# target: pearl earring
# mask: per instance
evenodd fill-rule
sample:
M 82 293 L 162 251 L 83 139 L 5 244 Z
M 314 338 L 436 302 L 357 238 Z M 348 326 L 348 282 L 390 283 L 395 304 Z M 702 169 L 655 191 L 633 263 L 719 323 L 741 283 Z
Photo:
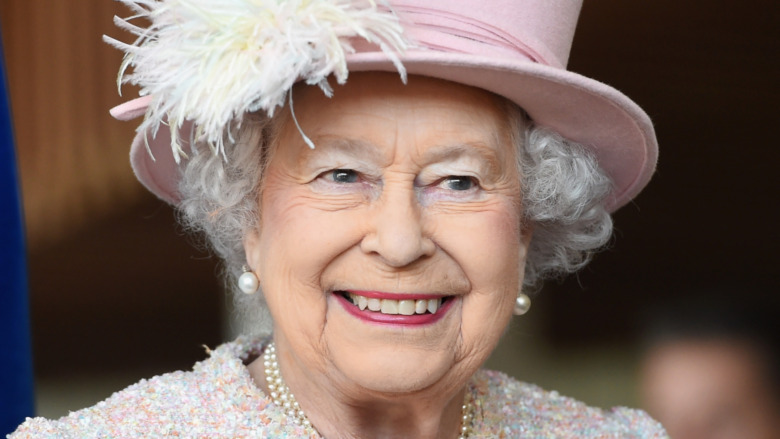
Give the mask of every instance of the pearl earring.
M 516 299 L 514 307 L 514 315 L 522 315 L 528 312 L 531 305 L 531 301 L 530 297 L 523 293 L 519 293 Z
M 250 270 L 246 265 L 242 268 L 244 272 L 239 276 L 238 281 L 238 286 L 241 291 L 246 294 L 250 295 L 256 293 L 259 289 L 259 280 L 255 273 Z

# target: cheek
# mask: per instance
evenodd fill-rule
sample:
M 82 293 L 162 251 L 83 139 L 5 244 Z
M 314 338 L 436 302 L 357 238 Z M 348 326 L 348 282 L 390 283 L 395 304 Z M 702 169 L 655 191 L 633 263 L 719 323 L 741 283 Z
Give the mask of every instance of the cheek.
M 484 207 L 480 212 L 471 212 L 460 215 L 445 215 L 437 221 L 436 230 L 439 234 L 440 245 L 453 257 L 466 273 L 475 290 L 487 293 L 501 287 L 509 287 L 517 292 L 514 286 L 518 284 L 525 253 L 525 245 L 521 235 L 516 204 L 510 199 L 503 199 Z
M 359 240 L 358 227 L 359 220 L 347 210 L 332 210 L 320 200 L 312 199 L 305 189 L 297 188 L 285 189 L 269 186 L 263 197 L 260 242 L 264 281 L 264 287 L 283 288 L 287 291 L 311 291 L 321 294 L 320 276 L 329 263 Z
M 322 355 L 317 354 L 321 349 L 316 347 L 326 324 L 327 296 L 321 284 L 321 274 L 331 261 L 347 248 L 351 241 L 349 228 L 339 212 L 327 212 L 312 208 L 309 199 L 294 190 L 276 190 L 269 186 L 263 197 L 259 245 L 259 259 L 258 270 L 264 295 L 274 320 L 274 332 L 291 345 L 300 347 L 295 351 L 302 355 L 310 355 L 311 365 L 321 360 Z
M 471 292 L 463 300 L 462 331 L 465 350 L 462 354 L 482 362 L 492 350 L 503 332 L 511 317 L 515 298 L 521 287 L 525 250 L 525 245 L 520 232 L 519 217 L 515 204 L 510 200 L 506 200 L 477 215 L 469 215 L 459 218 L 454 217 L 440 223 L 441 228 L 448 231 L 445 248 L 461 267 L 466 274 L 472 287 Z

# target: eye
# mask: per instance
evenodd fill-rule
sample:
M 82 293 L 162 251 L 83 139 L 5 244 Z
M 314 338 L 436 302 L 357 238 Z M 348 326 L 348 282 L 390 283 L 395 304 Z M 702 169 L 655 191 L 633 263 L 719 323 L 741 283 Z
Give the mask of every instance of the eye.
M 450 190 L 457 191 L 466 191 L 470 190 L 474 188 L 478 185 L 474 178 L 466 176 L 450 176 L 443 179 L 440 184 L 444 187 Z
M 325 173 L 326 177 L 337 183 L 356 183 L 360 177 L 356 171 L 349 169 L 334 169 L 336 170 L 329 171 Z

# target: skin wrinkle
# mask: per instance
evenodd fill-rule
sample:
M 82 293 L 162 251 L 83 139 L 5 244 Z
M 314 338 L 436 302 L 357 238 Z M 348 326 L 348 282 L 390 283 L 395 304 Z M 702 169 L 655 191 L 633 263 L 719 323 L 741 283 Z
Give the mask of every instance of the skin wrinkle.
M 538 225 L 538 233 L 528 279 L 534 279 L 581 260 L 580 252 L 600 246 L 610 230 L 609 217 L 596 221 L 586 220 L 581 213 L 596 205 L 602 215 L 599 179 L 604 179 L 594 161 L 579 147 L 531 125 L 516 106 L 501 98 L 483 93 L 498 111 L 496 126 L 485 138 L 467 139 L 437 121 L 420 121 L 420 125 L 445 139 L 403 138 L 403 130 L 390 125 L 391 153 L 381 164 L 382 171 L 373 173 L 376 187 L 366 184 L 363 192 L 301 194 L 296 204 L 280 209 L 284 217 L 302 217 L 301 209 L 321 202 L 320 211 L 351 225 L 354 235 L 320 224 L 310 211 L 309 223 L 328 239 L 314 243 L 300 238 L 284 252 L 235 253 L 243 242 L 245 250 L 257 244 L 243 232 L 250 229 L 256 236 L 284 233 L 290 222 L 267 213 L 270 204 L 294 200 L 278 191 L 284 188 L 281 180 L 265 182 L 274 171 L 291 181 L 307 181 L 284 167 L 268 166 L 282 149 L 300 147 L 300 132 L 283 133 L 289 113 L 284 111 L 270 123 L 249 128 L 240 135 L 247 147 L 237 147 L 227 153 L 231 164 L 221 177 L 222 160 L 194 160 L 185 170 L 184 208 L 190 226 L 206 232 L 227 264 L 232 278 L 244 261 L 261 275 L 263 289 L 274 298 L 275 339 L 282 355 L 280 362 L 286 380 L 314 422 L 327 437 L 454 437 L 463 395 L 458 383 L 466 382 L 493 349 L 493 334 L 503 335 L 515 295 L 524 279 L 524 265 L 533 222 L 544 217 L 552 220 Z M 339 276 L 361 285 L 372 282 L 376 290 L 405 292 L 434 278 L 439 288 L 465 297 L 451 312 L 456 324 L 445 344 L 440 329 L 408 330 L 401 328 L 389 334 L 367 333 L 351 352 L 379 352 L 374 357 L 387 360 L 390 367 L 403 364 L 403 356 L 416 355 L 426 360 L 422 367 L 387 372 L 404 378 L 390 383 L 394 388 L 378 388 L 343 362 L 345 350 L 334 344 L 327 331 L 344 319 L 345 312 L 327 299 L 335 288 L 325 288 L 338 274 L 328 266 L 316 266 L 322 262 L 345 261 L 361 268 Z M 422 233 L 435 244 L 435 254 L 399 268 L 363 253 L 360 265 L 354 263 L 362 237 L 374 227 L 362 227 L 349 213 L 381 200 L 385 170 L 400 175 L 397 190 L 413 190 L 407 199 L 421 209 Z M 401 158 L 399 148 L 416 144 L 454 146 L 468 141 L 480 142 L 486 148 L 497 147 L 497 165 L 517 165 L 513 174 L 499 175 L 495 189 L 482 177 L 482 193 L 495 201 L 481 204 L 473 199 L 438 197 L 437 188 L 415 171 L 392 166 Z M 451 246 L 448 240 L 453 229 L 462 235 L 482 237 L 467 223 L 471 215 L 488 215 L 499 212 L 512 212 L 486 230 L 520 242 L 514 255 L 491 251 L 505 243 L 485 241 L 469 253 Z M 469 262 L 480 259 L 496 264 L 515 262 L 513 279 L 496 288 L 485 288 L 484 277 Z M 323 252 L 321 260 L 302 269 L 279 262 L 298 253 Z M 344 105 L 337 109 L 321 102 L 310 104 L 319 112 L 360 119 L 362 113 Z M 349 88 L 371 77 L 370 89 L 381 92 L 381 74 L 368 73 L 351 76 Z M 313 126 L 311 117 L 302 117 L 303 129 L 318 142 L 318 153 L 325 149 L 316 131 L 329 125 Z M 519 182 L 523 169 L 528 176 L 529 211 L 525 214 Z M 452 105 L 423 105 L 417 101 L 411 108 L 424 114 L 428 109 L 443 115 Z M 438 95 L 416 90 L 409 94 L 446 101 L 452 95 L 441 86 Z M 239 302 L 239 308 L 256 310 L 264 299 L 258 294 Z M 471 112 L 459 126 L 480 125 L 478 106 L 468 105 Z M 555 205 L 544 207 L 533 195 L 549 194 L 548 189 L 555 191 Z M 389 147 L 384 141 L 365 137 L 364 149 Z M 203 205 L 218 206 L 207 225 L 203 223 Z M 403 349 L 403 342 L 419 334 L 414 353 Z M 426 160 L 409 154 L 410 164 L 424 171 Z M 260 388 L 265 384 L 258 365 L 250 369 Z M 582 226 L 600 224 L 606 233 L 583 232 Z M 502 298 L 491 307 L 480 307 L 480 302 L 494 296 Z M 457 270 L 442 270 L 442 261 L 454 261 Z M 379 102 L 374 108 L 392 109 L 391 100 Z M 247 139 L 262 134 L 261 148 Z M 389 347 L 397 343 L 400 349 L 378 351 L 376 345 Z M 452 220 L 445 225 L 433 220 L 441 215 Z M 442 378 L 442 368 L 428 367 L 439 362 L 448 366 Z M 376 118 L 386 126 L 395 120 L 391 117 Z M 305 86 L 296 86 L 297 97 L 307 93 Z M 296 113 L 307 107 L 296 97 Z M 473 334 L 489 334 L 475 344 Z M 332 104 L 346 94 L 340 87 Z M 309 149 L 293 155 L 302 161 Z M 357 168 L 349 159 L 340 167 Z M 411 78 L 416 85 L 427 81 L 419 77 Z M 487 174 L 502 172 L 489 165 Z M 329 430 L 329 420 L 341 422 Z M 480 310 L 478 319 L 471 316 L 476 308 Z M 442 349 L 449 350 L 449 356 L 440 355 Z M 562 175 L 548 171 L 567 170 Z M 263 180 L 246 177 L 258 174 Z
M 275 339 L 285 380 L 313 422 L 326 437 L 380 437 L 384 434 L 419 437 L 447 437 L 456 435 L 465 382 L 484 361 L 505 329 L 520 282 L 523 252 L 516 249 L 528 245 L 529 236 L 519 233 L 519 179 L 514 166 L 495 166 L 516 161 L 512 144 L 494 142 L 509 135 L 503 132 L 503 116 L 487 93 L 461 86 L 418 78 L 419 87 L 403 88 L 396 104 L 369 105 L 357 111 L 343 111 L 354 97 L 346 87 L 333 100 L 307 105 L 308 95 L 296 96 L 296 112 L 303 128 L 319 146 L 313 151 L 302 145 L 299 133 L 282 130 L 281 141 L 285 147 L 276 149 L 268 166 L 261 200 L 263 225 L 245 241 L 248 261 L 259 276 L 275 321 Z M 440 291 L 455 298 L 449 313 L 434 325 L 417 329 L 387 327 L 361 323 L 345 311 L 330 292 L 350 288 L 406 293 Z M 359 182 L 355 191 L 327 192 L 332 182 L 319 177 L 307 182 L 322 164 L 308 170 L 305 155 L 328 163 L 329 144 L 320 137 L 358 128 L 359 138 L 378 153 L 365 175 L 378 175 L 379 197 L 367 197 Z M 422 171 L 447 153 L 424 155 L 433 149 L 471 148 L 469 142 L 484 145 L 494 155 L 474 154 L 482 183 L 493 187 L 462 195 L 437 184 L 432 191 L 453 192 L 446 200 L 419 194 L 418 189 L 432 187 L 419 179 Z M 409 131 L 409 126 L 388 125 L 400 102 L 415 110 L 402 109 L 422 131 Z M 262 369 L 249 367 L 260 387 L 264 384 Z M 349 160 L 331 165 L 352 169 L 354 160 Z M 393 241 L 391 237 L 406 234 L 410 240 Z M 328 420 L 344 420 L 345 425 L 331 426 Z M 361 419 L 381 419 L 371 425 L 362 424 Z M 366 133 L 381 133 L 378 138 L 361 138 Z M 388 117 L 373 117 L 387 109 Z M 371 240 L 373 234 L 390 241 Z M 350 80 L 350 87 L 363 82 Z M 358 153 L 358 163 L 366 157 Z M 469 156 L 463 166 L 474 160 Z
M 520 108 L 500 97 L 491 95 L 491 99 L 504 115 L 503 123 L 508 132 L 498 131 L 492 136 L 495 142 L 508 141 L 517 151 L 513 158 L 519 174 L 523 175 L 522 187 L 525 193 L 515 199 L 515 209 L 524 211 L 516 231 L 535 229 L 535 233 L 524 276 L 524 289 L 530 291 L 538 289 L 541 280 L 574 271 L 584 265 L 596 249 L 607 242 L 611 234 L 611 219 L 602 204 L 611 187 L 608 180 L 586 149 L 532 123 Z M 227 149 L 228 162 L 212 154 L 205 143 L 197 143 L 191 146 L 198 150 L 186 164 L 179 188 L 182 194 L 179 218 L 187 229 L 196 233 L 202 232 L 214 250 L 225 262 L 224 274 L 232 290 L 237 318 L 245 323 L 244 331 L 256 335 L 269 335 L 264 322 L 271 322 L 263 296 L 248 297 L 236 288 L 234 280 L 247 264 L 244 244 L 248 232 L 258 230 L 263 214 L 259 207 L 265 175 L 263 171 L 277 149 L 279 133 L 291 116 L 286 109 L 278 112 L 271 120 L 256 114 L 247 115 L 237 134 L 238 143 Z M 540 202 L 536 196 L 548 192 L 549 187 L 559 191 L 557 202 L 569 203 L 564 206 Z M 579 174 L 557 174 L 546 172 L 552 168 L 565 169 L 573 168 L 560 162 L 576 160 Z M 354 73 L 353 77 L 366 76 L 378 78 L 376 73 Z M 569 192 L 584 192 L 582 199 L 573 199 Z M 294 89 L 295 93 L 308 87 L 299 84 Z

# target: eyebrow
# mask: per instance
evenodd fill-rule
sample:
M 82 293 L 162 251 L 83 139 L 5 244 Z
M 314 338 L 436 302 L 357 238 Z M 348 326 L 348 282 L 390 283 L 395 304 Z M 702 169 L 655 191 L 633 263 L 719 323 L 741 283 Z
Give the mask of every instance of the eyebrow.
M 333 151 L 350 154 L 350 156 L 373 160 L 380 160 L 382 157 L 382 152 L 377 146 L 370 142 L 358 139 L 338 137 L 336 136 L 323 136 L 316 139 L 315 143 L 316 147 L 321 147 L 325 153 Z
M 423 163 L 431 163 L 456 160 L 462 157 L 470 157 L 478 159 L 486 165 L 491 172 L 501 169 L 502 165 L 496 149 L 480 141 L 468 142 L 438 145 L 431 147 L 423 154 L 422 159 Z M 342 153 L 365 160 L 378 161 L 383 160 L 383 152 L 374 143 L 359 139 L 326 135 L 315 140 L 315 144 L 325 153 L 331 152 Z
M 457 160 L 459 158 L 464 156 L 477 158 L 486 163 L 491 170 L 500 169 L 501 165 L 497 151 L 493 148 L 481 142 L 467 142 L 463 143 L 435 146 L 428 150 L 423 156 L 424 162 L 429 163 Z

